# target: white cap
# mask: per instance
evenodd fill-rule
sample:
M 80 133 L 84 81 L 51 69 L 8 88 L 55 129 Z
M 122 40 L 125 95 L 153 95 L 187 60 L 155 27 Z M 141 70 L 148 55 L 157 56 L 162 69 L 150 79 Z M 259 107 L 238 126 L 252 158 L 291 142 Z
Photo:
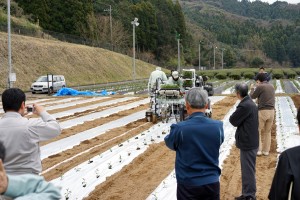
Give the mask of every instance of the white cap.
M 173 79 L 174 78 L 178 78 L 179 77 L 179 73 L 177 71 L 173 71 L 172 74 Z
M 156 67 L 156 71 L 157 70 L 161 71 L 161 67 Z

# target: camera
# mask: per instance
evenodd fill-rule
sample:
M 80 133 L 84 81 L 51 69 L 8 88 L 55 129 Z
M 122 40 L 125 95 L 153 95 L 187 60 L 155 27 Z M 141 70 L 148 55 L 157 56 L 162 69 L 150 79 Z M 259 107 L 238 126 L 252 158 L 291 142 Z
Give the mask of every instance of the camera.
M 30 112 L 34 112 L 34 107 L 32 106 L 28 106 L 27 109 L 28 114 Z

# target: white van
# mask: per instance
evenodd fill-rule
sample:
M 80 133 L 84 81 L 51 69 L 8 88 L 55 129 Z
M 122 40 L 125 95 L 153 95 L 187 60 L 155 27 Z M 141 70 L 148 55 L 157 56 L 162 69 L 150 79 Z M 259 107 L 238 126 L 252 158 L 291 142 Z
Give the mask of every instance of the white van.
M 63 75 L 53 75 L 53 87 L 52 84 L 52 75 L 49 75 L 47 80 L 47 76 L 41 76 L 33 83 L 32 84 L 30 89 L 32 93 L 32 94 L 39 93 L 47 93 L 48 91 L 48 81 L 49 83 L 50 92 L 55 92 L 62 88 L 62 87 L 66 87 L 66 84 L 65 79 Z

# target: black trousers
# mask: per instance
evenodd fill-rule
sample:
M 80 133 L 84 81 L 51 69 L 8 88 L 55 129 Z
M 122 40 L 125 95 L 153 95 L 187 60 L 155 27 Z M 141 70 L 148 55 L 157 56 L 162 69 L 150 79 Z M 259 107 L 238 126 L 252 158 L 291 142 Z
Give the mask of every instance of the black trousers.
M 220 200 L 220 183 L 218 182 L 214 182 L 216 183 L 213 183 L 201 186 L 187 186 L 179 184 L 177 184 L 177 200 Z
M 242 185 L 242 195 L 245 196 L 249 196 L 253 198 L 256 198 L 256 179 L 255 175 L 256 171 L 256 160 L 258 148 L 253 150 L 247 150 L 249 151 L 240 150 L 240 161 L 241 165 Z

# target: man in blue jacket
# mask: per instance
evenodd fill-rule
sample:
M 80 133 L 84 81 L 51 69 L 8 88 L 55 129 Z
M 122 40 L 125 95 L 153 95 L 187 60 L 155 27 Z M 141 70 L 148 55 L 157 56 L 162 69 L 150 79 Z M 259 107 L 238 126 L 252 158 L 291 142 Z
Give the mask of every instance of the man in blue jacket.
M 220 121 L 213 120 L 205 116 L 205 110 L 208 105 L 208 96 L 207 91 L 197 88 L 192 88 L 186 93 L 185 100 L 186 109 L 189 116 L 186 120 L 176 124 L 172 124 L 170 134 L 165 137 L 165 143 L 170 149 L 176 151 L 176 156 L 175 167 L 177 182 L 177 199 L 180 200 L 192 199 L 211 200 L 220 200 L 220 188 L 219 177 L 221 173 L 219 166 L 219 150 L 221 145 L 224 140 L 223 123 Z
M 237 84 L 235 87 L 237 98 L 241 101 L 237 107 L 235 112 L 231 115 L 229 120 L 231 124 L 237 128 L 235 136 L 236 141 L 236 145 L 240 150 L 240 157 L 242 180 L 242 195 L 234 199 L 237 200 L 256 200 L 256 182 L 255 175 L 256 155 L 258 150 L 259 144 L 258 121 L 258 108 L 248 94 L 248 88 L 247 84 L 243 83 L 241 84 Z

